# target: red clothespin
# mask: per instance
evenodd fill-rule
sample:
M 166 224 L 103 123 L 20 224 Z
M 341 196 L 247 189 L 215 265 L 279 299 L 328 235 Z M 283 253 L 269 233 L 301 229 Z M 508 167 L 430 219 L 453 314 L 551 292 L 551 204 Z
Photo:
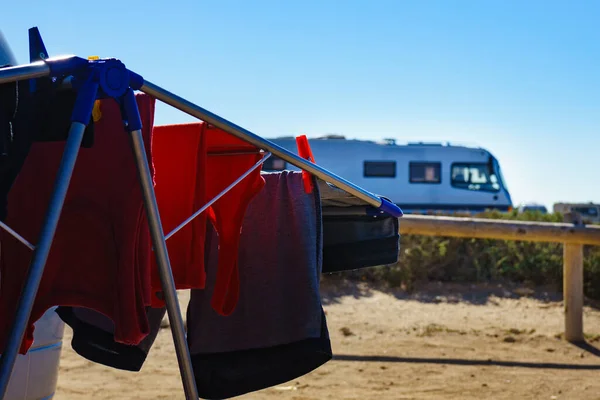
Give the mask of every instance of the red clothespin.
M 301 135 L 296 138 L 299 156 L 315 164 L 315 161 L 309 144 L 306 135 Z M 312 178 L 310 173 L 306 171 L 302 171 L 304 188 L 306 193 L 312 193 L 313 189 L 313 183 Z

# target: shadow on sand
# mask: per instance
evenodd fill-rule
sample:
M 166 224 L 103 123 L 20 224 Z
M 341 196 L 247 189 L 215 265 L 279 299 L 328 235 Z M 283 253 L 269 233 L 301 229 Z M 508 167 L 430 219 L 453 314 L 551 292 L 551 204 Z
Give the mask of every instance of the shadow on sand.
M 494 366 L 520 368 L 548 369 L 567 370 L 600 370 L 600 364 L 569 364 L 563 363 L 531 362 L 506 361 L 487 359 L 470 359 L 448 358 L 405 357 L 389 356 L 365 355 L 357 355 L 337 354 L 333 356 L 333 360 L 339 361 L 356 362 L 374 362 L 397 363 L 422 364 L 455 365 L 453 366 Z M 589 343 L 574 344 L 580 348 L 600 358 L 600 350 Z
M 518 299 L 524 297 L 530 298 L 553 306 L 562 306 L 563 295 L 556 288 L 548 287 L 527 287 L 522 285 L 510 283 L 482 283 L 478 284 L 430 282 L 418 286 L 413 290 L 409 291 L 398 288 L 390 288 L 382 284 L 342 279 L 336 277 L 324 276 L 321 282 L 321 296 L 324 305 L 337 304 L 342 297 L 350 296 L 354 298 L 371 297 L 376 290 L 392 295 L 400 300 L 410 300 L 425 303 L 468 303 L 474 305 L 489 305 L 494 303 L 495 299 L 502 298 Z M 600 304 L 586 299 L 585 305 L 600 310 Z

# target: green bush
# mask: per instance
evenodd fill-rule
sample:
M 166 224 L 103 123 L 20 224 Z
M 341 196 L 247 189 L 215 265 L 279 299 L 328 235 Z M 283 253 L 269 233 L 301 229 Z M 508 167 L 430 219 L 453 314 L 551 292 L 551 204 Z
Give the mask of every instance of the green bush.
M 339 277 L 379 282 L 383 281 L 394 287 L 403 286 L 409 290 L 419 283 L 431 281 L 454 282 L 484 282 L 505 281 L 535 285 L 549 285 L 560 291 L 562 290 L 562 244 L 496 240 L 402 235 L 401 238 L 399 262 L 395 264 L 341 273 Z M 586 297 L 600 300 L 600 247 L 585 246 L 584 280 Z M 549 222 L 563 222 L 563 217 L 559 214 L 542 214 L 538 212 L 528 212 L 519 214 L 515 211 L 510 213 L 488 212 L 477 215 L 478 218 L 503 219 Z

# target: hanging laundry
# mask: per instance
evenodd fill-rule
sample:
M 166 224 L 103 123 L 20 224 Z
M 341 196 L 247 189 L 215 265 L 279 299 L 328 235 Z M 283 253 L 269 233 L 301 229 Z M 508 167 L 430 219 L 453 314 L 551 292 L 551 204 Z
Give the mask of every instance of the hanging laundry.
M 71 121 L 71 115 L 76 98 L 76 93 L 71 91 L 59 90 L 58 85 L 52 82 L 50 78 L 40 78 L 38 79 L 7 83 L 0 86 L 0 220 L 4 220 L 6 216 L 6 205 L 8 194 L 25 160 L 33 142 L 66 141 Z M 93 144 L 94 126 L 92 119 L 86 128 L 81 146 L 90 148 Z
M 154 169 L 155 192 L 165 234 L 169 232 L 245 172 L 261 157 L 256 148 L 241 141 L 220 130 L 210 130 L 210 139 L 206 140 L 205 123 L 200 123 L 154 126 L 152 137 L 152 158 Z M 116 342 L 113 335 L 114 327 L 110 319 L 95 311 L 86 308 L 61 306 L 56 311 L 73 330 L 72 348 L 80 355 L 92 361 L 119 369 L 139 371 L 160 328 L 160 316 L 165 314 L 164 301 L 160 298 L 161 286 L 155 259 L 151 256 L 152 270 L 152 309 L 147 310 L 150 332 L 139 345 L 128 345 Z M 205 288 L 204 256 L 205 236 L 207 227 L 206 220 L 209 209 L 179 231 L 167 241 L 167 245 L 174 278 L 177 289 Z M 258 172 L 245 179 L 235 196 L 222 198 L 212 205 L 220 211 L 220 207 L 231 207 L 235 212 L 237 198 L 246 198 L 250 201 L 257 187 L 261 187 L 264 180 Z M 229 173 L 207 178 L 205 174 L 209 157 L 224 161 L 230 168 Z M 231 224 L 232 219 L 218 221 L 213 213 L 213 219 L 222 225 Z M 224 179 L 220 182 L 212 182 L 209 186 L 212 192 L 208 195 L 206 181 Z M 241 224 L 226 232 L 240 232 Z M 210 141 L 210 148 L 205 144 Z
M 27 156 L 33 141 L 34 131 L 30 126 L 33 120 L 32 115 L 32 97 L 29 90 L 29 81 L 16 82 L 0 85 L 0 220 L 4 221 L 6 217 L 7 198 L 13 184 Z
M 93 310 L 86 308 L 60 306 L 56 311 L 63 321 L 69 325 L 73 331 L 71 345 L 74 351 L 81 356 L 93 362 L 118 369 L 130 371 L 140 371 L 155 340 L 161 328 L 161 324 L 166 312 L 166 308 L 147 308 L 147 317 L 149 325 L 149 334 L 137 345 L 128 345 L 114 341 L 114 324 L 111 319 Z
M 237 263 L 240 235 L 245 214 L 249 205 L 265 185 L 265 181 L 261 176 L 261 168 L 256 168 L 210 207 L 208 216 L 216 230 L 219 238 L 219 258 L 218 269 L 211 303 L 214 310 L 218 313 L 225 316 L 231 314 L 235 308 L 239 297 L 239 273 Z M 206 144 L 208 149 L 207 168 L 209 172 L 216 171 L 206 183 L 206 197 L 202 204 L 216 196 L 259 161 L 262 157 L 257 148 L 238 138 L 233 136 L 222 130 L 209 125 L 205 125 Z
M 153 161 L 156 172 L 156 195 L 165 235 L 225 189 L 260 160 L 262 156 L 257 148 L 217 128 L 199 121 L 195 123 L 156 127 L 153 140 Z M 214 310 L 226 316 L 234 309 L 238 297 L 237 254 L 242 221 L 248 205 L 265 184 L 258 167 L 209 207 L 207 211 L 201 214 L 167 240 L 167 243 L 176 289 L 205 288 L 204 243 L 207 217 L 215 227 L 219 236 L 219 250 L 224 254 L 219 263 L 219 277 L 216 282 L 213 300 Z M 165 303 L 160 296 L 162 290 L 156 264 L 152 266 L 153 307 L 162 307 Z
M 323 215 L 323 273 L 330 273 L 396 263 L 398 260 L 400 241 L 398 218 L 381 212 L 363 201 L 319 179 L 317 179 L 321 196 Z
M 164 233 L 168 234 L 198 209 L 196 195 L 205 200 L 204 189 L 207 171 L 206 164 L 206 149 L 202 123 L 189 123 L 154 127 L 152 142 L 152 160 L 155 171 L 155 192 Z M 205 212 L 196 217 L 192 222 L 184 227 L 166 241 L 176 289 L 204 288 L 205 281 L 204 262 L 204 242 L 207 213 Z M 162 288 L 156 258 L 152 257 L 152 307 L 164 307 L 164 301 L 161 296 Z
M 229 398 L 283 383 L 303 375 L 326 363 L 332 357 L 330 341 L 320 297 L 319 288 L 322 258 L 321 205 L 317 186 L 310 195 L 305 192 L 301 172 L 284 171 L 280 173 L 262 173 L 266 187 L 250 202 L 243 222 L 239 250 L 239 303 L 229 316 L 223 317 L 213 312 L 211 299 L 213 290 L 212 283 L 217 279 L 221 261 L 220 240 L 208 225 L 206 253 L 207 289 L 192 291 L 187 313 L 188 339 L 198 390 L 201 398 L 214 399 Z
M 61 216 L 29 322 L 20 350 L 21 355 L 27 351 L 33 340 L 33 324 L 51 306 L 58 305 L 90 308 L 109 317 L 115 324 L 114 338 L 116 342 L 136 345 L 150 332 L 145 307 L 150 304 L 150 240 L 136 165 L 131 148 L 129 135 L 124 128 L 119 106 L 113 99 L 105 99 L 100 104 L 102 117 L 95 125 L 95 142 L 93 148 L 82 148 L 77 160 Z M 7 223 L 31 242 L 37 242 L 53 188 L 54 180 L 64 149 L 64 143 L 58 142 L 34 143 L 9 196 Z M 0 294 L 0 346 L 4 346 L 32 253 L 18 241 L 3 231 L 0 236 L 2 240 Z M 146 145 L 147 157 L 151 159 L 150 145 L 154 116 L 155 100 L 147 95 L 135 95 L 143 126 L 142 133 Z
M 8 194 L 29 150 L 34 132 L 27 127 L 32 119 L 28 113 L 31 109 L 31 101 L 29 81 L 23 82 L 11 82 L 0 85 L 0 221 L 4 221 L 6 217 L 6 206 Z M 0 69 L 17 65 L 13 52 L 0 31 Z

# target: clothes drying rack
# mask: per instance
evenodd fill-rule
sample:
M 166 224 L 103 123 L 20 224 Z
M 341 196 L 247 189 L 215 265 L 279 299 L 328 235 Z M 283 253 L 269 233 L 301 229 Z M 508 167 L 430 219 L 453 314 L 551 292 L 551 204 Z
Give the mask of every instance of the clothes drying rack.
M 135 99 L 134 91 L 140 91 L 190 115 L 225 131 L 245 141 L 266 152 L 265 156 L 249 171 L 179 226 L 177 230 L 203 211 L 272 154 L 362 200 L 386 213 L 398 218 L 402 216 L 402 210 L 393 203 L 359 187 L 327 170 L 213 113 L 146 80 L 140 75 L 126 68 L 124 63 L 115 58 L 89 59 L 73 56 L 50 57 L 41 61 L 0 69 L 0 84 L 45 77 L 57 82 L 67 90 L 75 90 L 77 94 L 65 147 L 44 221 L 35 246 L 29 243 L 9 227 L 1 226 L 34 251 L 6 344 L 1 354 L 0 363 L 0 400 L 4 398 L 20 345 L 30 316 L 59 220 L 86 126 L 90 120 L 95 100 L 103 98 L 112 98 L 122 105 L 123 119 L 130 136 L 153 247 L 155 254 L 186 400 L 195 400 L 199 398 L 195 382 L 189 349 L 186 340 L 184 324 L 180 309 L 165 240 L 176 231 L 164 235 L 143 140 L 141 120 Z

